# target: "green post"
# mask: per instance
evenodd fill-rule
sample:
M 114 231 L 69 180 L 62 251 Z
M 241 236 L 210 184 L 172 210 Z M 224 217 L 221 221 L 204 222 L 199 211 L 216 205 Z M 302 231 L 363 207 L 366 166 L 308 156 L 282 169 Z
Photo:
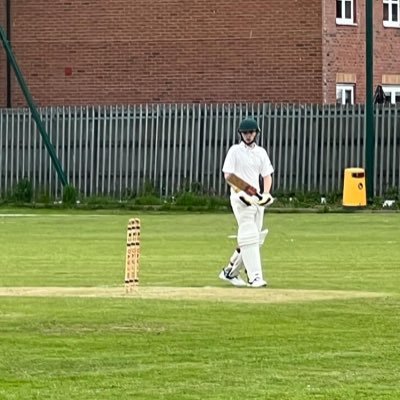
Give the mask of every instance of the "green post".
M 0 25 L 0 38 L 2 42 L 7 55 L 9 61 L 14 71 L 22 91 L 30 109 L 32 116 L 36 123 L 38 129 L 43 139 L 45 145 L 47 149 L 62 185 L 66 186 L 68 183 L 66 176 L 63 170 L 60 162 L 57 156 L 54 148 L 51 143 L 40 116 L 35 105 L 32 97 L 29 91 L 22 74 L 19 68 L 10 45 L 7 38 L 6 33 Z
M 373 70 L 373 0 L 366 0 L 366 60 L 366 101 L 365 105 L 366 119 L 366 144 L 365 148 L 366 164 L 366 179 L 367 199 L 372 200 L 374 196 L 374 157 L 375 135 L 374 110 Z

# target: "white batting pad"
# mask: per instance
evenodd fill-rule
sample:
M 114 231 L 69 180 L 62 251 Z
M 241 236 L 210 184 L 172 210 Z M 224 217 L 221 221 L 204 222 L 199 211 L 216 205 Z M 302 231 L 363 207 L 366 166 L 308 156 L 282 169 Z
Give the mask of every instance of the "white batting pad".
M 250 222 L 245 222 L 239 226 L 238 235 L 238 243 L 241 249 L 241 253 L 244 265 L 246 269 L 249 280 L 251 282 L 257 277 L 262 278 L 262 271 L 261 264 L 260 251 L 259 246 L 260 234 L 255 224 Z
M 248 277 L 249 282 L 254 281 L 256 277 L 263 278 L 261 264 L 260 252 L 258 242 L 257 244 L 247 245 L 242 247 L 241 250 L 244 265 L 246 269 Z
M 237 239 L 240 247 L 248 245 L 257 244 L 259 243 L 259 233 L 255 224 L 251 222 L 245 222 L 239 226 Z
M 261 231 L 259 235 L 259 245 L 262 246 L 264 244 L 266 236 L 267 236 L 269 231 L 267 230 L 269 229 L 264 229 L 266 230 Z

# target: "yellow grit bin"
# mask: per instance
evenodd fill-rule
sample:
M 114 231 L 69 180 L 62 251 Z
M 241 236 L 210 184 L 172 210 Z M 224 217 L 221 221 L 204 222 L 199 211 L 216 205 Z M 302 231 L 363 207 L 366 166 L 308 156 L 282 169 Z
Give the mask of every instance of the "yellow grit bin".
M 343 203 L 342 201 L 343 206 L 350 207 L 357 207 L 366 206 L 366 195 L 365 174 L 365 170 L 361 168 L 346 168 L 344 172 Z

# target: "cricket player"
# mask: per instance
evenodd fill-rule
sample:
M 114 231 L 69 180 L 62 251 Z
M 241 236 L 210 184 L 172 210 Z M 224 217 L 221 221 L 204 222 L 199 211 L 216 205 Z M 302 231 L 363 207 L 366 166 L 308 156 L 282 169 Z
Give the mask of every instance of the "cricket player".
M 229 264 L 219 273 L 219 278 L 230 283 L 235 286 L 247 286 L 255 288 L 264 287 L 268 285 L 263 276 L 260 253 L 260 248 L 263 243 L 268 232 L 268 229 L 262 230 L 265 207 L 271 204 L 273 199 L 270 193 L 272 182 L 272 174 L 274 170 L 266 150 L 255 143 L 260 130 L 255 119 L 245 118 L 239 125 L 238 132 L 241 140 L 239 144 L 232 145 L 227 153 L 222 170 L 226 179 L 230 174 L 234 174 L 257 189 L 261 196 L 251 196 L 235 187 L 231 187 L 230 201 L 232 209 L 238 225 L 237 241 L 238 246 L 230 259 Z M 244 266 L 247 277 L 247 284 L 242 278 L 240 273 Z

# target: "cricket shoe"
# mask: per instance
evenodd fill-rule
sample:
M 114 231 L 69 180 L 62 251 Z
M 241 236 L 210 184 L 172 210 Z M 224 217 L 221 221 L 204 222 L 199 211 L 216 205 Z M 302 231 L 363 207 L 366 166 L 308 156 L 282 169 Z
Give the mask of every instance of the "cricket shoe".
M 223 268 L 219 275 L 219 277 L 220 279 L 228 282 L 237 287 L 246 287 L 247 285 L 245 281 L 239 276 L 232 276 L 234 277 L 229 276 L 229 272 L 231 271 L 227 271 Z
M 260 277 L 256 277 L 252 282 L 247 285 L 248 287 L 257 288 L 265 287 L 267 286 L 267 282 L 261 278 Z

